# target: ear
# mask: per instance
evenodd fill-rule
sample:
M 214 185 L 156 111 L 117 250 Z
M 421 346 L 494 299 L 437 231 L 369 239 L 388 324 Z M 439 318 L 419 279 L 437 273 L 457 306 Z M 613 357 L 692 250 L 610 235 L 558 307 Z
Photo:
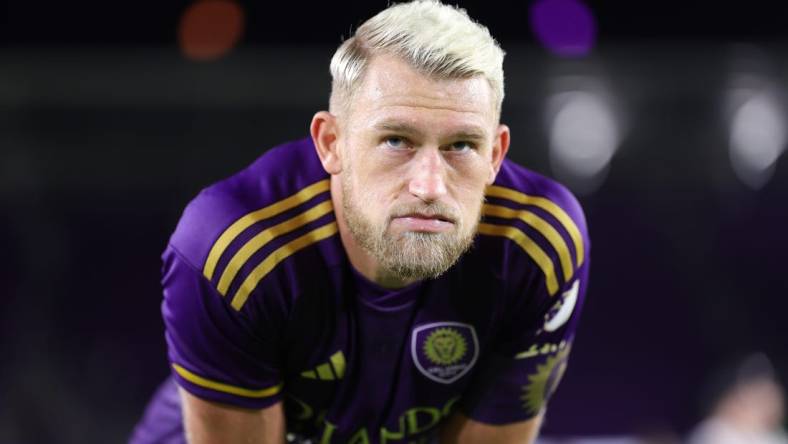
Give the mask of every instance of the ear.
M 508 151 L 510 143 L 510 130 L 508 126 L 501 124 L 498 127 L 492 148 L 492 157 L 490 167 L 490 173 L 488 177 L 487 185 L 491 185 L 495 180 L 504 159 Z
M 313 117 L 310 127 L 311 136 L 318 155 L 326 172 L 332 175 L 340 173 L 342 169 L 340 155 L 338 149 L 339 127 L 336 116 L 326 111 L 319 111 Z

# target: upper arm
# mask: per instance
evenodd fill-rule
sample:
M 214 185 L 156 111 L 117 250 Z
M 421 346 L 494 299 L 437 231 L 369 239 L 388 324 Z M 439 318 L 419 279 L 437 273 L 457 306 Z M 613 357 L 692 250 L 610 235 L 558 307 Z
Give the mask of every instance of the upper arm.
M 566 368 L 588 282 L 589 266 L 589 244 L 585 220 L 578 202 L 561 188 L 552 188 L 546 196 L 529 196 L 514 190 L 500 188 L 498 194 L 491 196 L 485 210 L 486 234 L 504 238 L 504 261 L 500 273 L 507 286 L 500 297 L 502 309 L 497 331 L 459 404 L 464 415 L 482 423 L 493 425 L 518 424 L 539 416 L 557 387 Z
M 220 443 L 276 444 L 283 443 L 285 438 L 285 420 L 281 402 L 260 410 L 243 409 L 205 401 L 182 389 L 179 389 L 182 402 L 184 428 L 189 444 Z
M 280 357 L 278 339 L 273 333 L 260 331 L 259 323 L 248 314 L 234 309 L 224 297 L 216 291 L 213 285 L 171 245 L 164 254 L 164 273 L 163 277 L 164 299 L 162 307 L 169 358 L 175 380 L 181 388 L 193 395 L 207 401 L 247 409 L 260 409 L 268 407 L 281 400 Z M 275 320 L 271 319 L 263 325 L 275 325 Z
M 440 439 L 440 444 L 464 444 L 487 443 L 512 444 L 529 444 L 533 443 L 538 433 L 543 417 L 543 412 L 528 420 L 502 425 L 493 425 L 475 421 L 456 411 L 441 430 Z
M 489 424 L 500 425 L 521 422 L 537 416 L 545 409 L 549 400 L 556 390 L 567 368 L 586 288 L 587 265 L 583 265 L 572 280 L 560 289 L 556 296 L 548 299 L 542 308 L 534 311 L 534 315 L 527 318 L 514 314 L 491 348 L 470 384 L 466 389 L 459 404 L 460 410 L 470 418 Z

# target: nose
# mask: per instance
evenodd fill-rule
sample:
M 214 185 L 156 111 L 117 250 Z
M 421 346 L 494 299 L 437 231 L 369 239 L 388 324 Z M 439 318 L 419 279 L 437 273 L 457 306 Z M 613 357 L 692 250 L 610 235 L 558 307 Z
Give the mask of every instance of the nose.
M 411 178 L 409 182 L 409 192 L 424 202 L 430 202 L 438 200 L 447 194 L 446 183 L 446 167 L 442 156 L 438 148 L 426 147 L 422 147 L 412 160 L 414 163 Z

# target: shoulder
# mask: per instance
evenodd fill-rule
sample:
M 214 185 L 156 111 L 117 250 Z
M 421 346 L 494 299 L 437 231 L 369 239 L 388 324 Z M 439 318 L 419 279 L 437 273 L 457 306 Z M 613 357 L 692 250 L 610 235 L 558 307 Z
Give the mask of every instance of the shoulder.
M 519 266 L 523 262 L 537 266 L 527 268 L 536 271 L 549 295 L 553 295 L 568 282 L 587 261 L 590 245 L 585 217 L 581 206 L 576 198 L 566 187 L 555 181 L 506 159 L 503 164 L 494 184 L 487 188 L 479 227 L 480 241 L 500 252 L 503 279 L 511 278 L 524 270 Z
M 186 207 L 170 240 L 170 245 L 209 281 L 222 296 L 231 296 L 232 306 L 238 310 L 263 279 L 275 276 L 282 262 L 295 252 L 307 248 L 337 233 L 329 189 L 329 176 L 322 168 L 311 141 L 305 139 L 272 148 L 243 170 L 202 190 Z

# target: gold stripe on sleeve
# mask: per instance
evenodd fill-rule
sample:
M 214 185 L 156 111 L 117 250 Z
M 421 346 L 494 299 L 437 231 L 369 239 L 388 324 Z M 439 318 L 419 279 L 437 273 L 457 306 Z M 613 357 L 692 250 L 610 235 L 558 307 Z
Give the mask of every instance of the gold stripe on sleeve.
M 510 219 L 519 219 L 535 229 L 546 238 L 556 252 L 558 253 L 564 277 L 564 281 L 568 282 L 573 275 L 574 271 L 572 265 L 569 249 L 564 239 L 552 225 L 534 213 L 526 210 L 515 210 L 507 207 L 489 204 L 485 204 L 483 208 L 484 215 Z
M 336 222 L 331 222 L 307 233 L 289 242 L 271 253 L 258 265 L 251 271 L 234 295 L 231 304 L 236 310 L 240 311 L 252 291 L 256 288 L 258 284 L 275 266 L 288 257 L 298 251 L 310 245 L 336 234 L 338 229 Z
M 232 258 L 222 273 L 217 289 L 221 295 L 225 296 L 233 280 L 243 265 L 248 261 L 251 256 L 277 237 L 292 231 L 325 215 L 332 211 L 333 207 L 330 199 L 298 215 L 281 223 L 260 232 L 247 242 Z
M 558 290 L 558 285 L 552 260 L 537 244 L 524 233 L 516 227 L 507 226 L 484 223 L 480 223 L 477 230 L 480 234 L 505 237 L 513 241 L 526 251 L 526 252 L 540 268 L 544 274 L 548 292 L 552 297 Z
M 282 388 L 282 384 L 259 390 L 255 390 L 238 387 L 210 380 L 197 375 L 177 364 L 173 363 L 172 366 L 179 375 L 188 381 L 198 386 L 230 394 L 252 398 L 263 398 L 273 396 L 280 392 Z
M 502 198 L 507 199 L 520 204 L 533 205 L 543 209 L 549 213 L 558 220 L 568 232 L 574 244 L 576 251 L 576 260 L 578 267 L 583 264 L 584 252 L 584 247 L 582 237 L 579 230 L 574 222 L 562 208 L 550 200 L 544 197 L 527 195 L 518 191 L 504 187 L 493 185 L 487 187 L 486 192 L 487 196 Z
M 257 222 L 274 216 L 292 208 L 305 202 L 317 195 L 328 190 L 330 183 L 328 179 L 324 179 L 311 185 L 284 199 L 261 209 L 249 213 L 239 219 L 223 232 L 212 247 L 208 255 L 203 271 L 204 276 L 208 279 L 212 279 L 219 259 L 230 243 L 242 232 L 250 226 Z

